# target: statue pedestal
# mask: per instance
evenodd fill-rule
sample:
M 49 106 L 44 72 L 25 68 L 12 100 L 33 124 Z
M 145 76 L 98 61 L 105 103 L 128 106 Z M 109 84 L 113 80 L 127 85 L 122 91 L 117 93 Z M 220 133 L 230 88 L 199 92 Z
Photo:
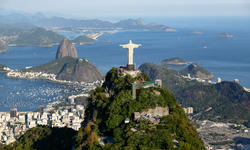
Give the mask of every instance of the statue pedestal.
M 136 68 L 135 64 L 129 65 L 131 64 L 127 64 L 127 70 L 136 70 Z

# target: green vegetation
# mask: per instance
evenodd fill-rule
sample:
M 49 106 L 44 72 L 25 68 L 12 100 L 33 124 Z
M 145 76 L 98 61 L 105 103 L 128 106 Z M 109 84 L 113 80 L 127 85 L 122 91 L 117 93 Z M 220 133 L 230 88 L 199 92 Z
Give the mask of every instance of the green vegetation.
M 247 121 L 243 123 L 246 127 L 250 128 L 250 120 Z
M 189 66 L 184 69 L 180 70 L 180 73 L 184 75 L 190 74 L 193 77 L 204 79 L 210 79 L 214 77 L 212 74 L 205 69 L 200 66 L 196 64 L 190 64 Z
M 79 36 L 72 40 L 72 42 L 79 44 L 92 44 L 96 42 L 95 40 L 88 37 L 84 35 L 80 36 Z
M 0 36 L 4 36 L 9 37 L 3 42 L 0 41 L 0 50 L 4 48 L 5 50 L 8 45 L 27 46 L 37 46 L 46 47 L 53 46 L 53 44 L 58 43 L 64 38 L 63 36 L 56 33 L 52 31 L 47 30 L 43 28 L 37 28 L 39 27 L 26 29 L 9 26 L 8 27 L 4 26 L 5 27 L 0 28 Z
M 73 137 L 75 136 L 77 132 L 72 129 L 68 128 L 54 128 L 43 126 L 39 126 L 37 127 L 29 129 L 23 136 L 22 136 L 15 142 L 11 144 L 6 146 L 2 146 L 2 149 L 7 150 L 46 150 L 44 149 L 51 150 L 68 150 L 72 148 L 74 141 Z
M 101 80 L 102 78 L 102 73 L 93 65 L 89 62 L 88 62 L 84 59 L 79 59 L 68 56 L 66 57 L 60 58 L 46 64 L 41 65 L 39 66 L 33 67 L 29 69 L 22 70 L 22 71 L 29 72 L 43 72 L 48 73 L 55 74 L 57 79 L 61 80 L 76 81 L 92 82 L 97 80 Z
M 43 46 L 48 47 L 46 46 L 51 46 L 55 43 L 59 43 L 63 38 L 63 36 L 59 35 L 58 34 L 53 32 L 54 31 L 49 31 L 45 29 L 41 28 L 37 28 L 33 29 L 25 31 L 18 35 L 18 38 L 9 42 L 9 44 L 14 44 L 18 46 Z
M 55 60 L 45 64 L 38 66 L 37 66 L 27 69 L 21 71 L 30 72 L 43 72 L 55 74 L 61 73 L 60 72 L 65 65 L 66 64 L 72 65 L 76 63 L 76 62 L 80 60 L 77 59 L 72 57 L 67 56 L 69 57 L 64 57 L 60 59 Z M 87 62 L 85 61 L 83 61 L 83 65 L 87 65 Z
M 88 106 L 86 110 L 86 117 L 84 122 L 85 128 L 81 128 L 76 137 L 76 149 L 145 149 L 205 149 L 203 144 L 195 130 L 181 108 L 176 101 L 174 95 L 165 89 L 153 87 L 145 89 L 141 89 L 136 99 L 133 99 L 131 93 L 131 83 L 145 81 L 145 75 L 140 75 L 134 78 L 128 75 L 124 76 L 116 74 L 118 69 L 114 68 L 108 72 L 106 76 L 105 82 L 102 86 L 91 92 Z M 168 107 L 170 111 L 170 115 L 161 118 L 159 124 L 153 124 L 146 120 L 137 122 L 133 120 L 134 112 L 141 112 L 149 109 L 150 108 L 154 108 L 157 106 Z M 106 137 L 108 142 L 104 147 L 100 145 L 97 139 Z M 158 95 L 154 94 L 155 89 L 162 94 Z M 127 125 L 124 122 L 127 117 L 130 121 Z M 176 140 L 178 144 L 174 144 L 173 140 Z M 132 131 L 132 127 L 136 129 L 136 131 Z
M 176 57 L 172 58 L 166 59 L 162 61 L 163 64 L 178 65 L 184 65 L 189 63 L 187 62 L 183 59 L 178 57 Z
M 85 114 L 85 119 L 83 123 L 83 127 L 77 132 L 68 128 L 52 128 L 44 126 L 39 126 L 29 130 L 15 142 L 9 145 L 0 147 L 0 149 L 11 150 L 54 149 L 58 149 L 62 150 L 67 149 L 74 149 L 78 150 L 87 149 L 97 150 L 108 149 L 156 149 L 197 150 L 195 149 L 205 150 L 204 145 L 197 133 L 182 109 L 176 101 L 174 95 L 164 88 L 153 87 L 147 88 L 142 88 L 135 99 L 132 98 L 131 91 L 131 83 L 139 83 L 150 80 L 146 75 L 142 74 L 134 78 L 128 75 L 118 75 L 116 67 L 114 68 L 107 73 L 105 82 L 102 87 L 99 87 L 92 91 L 88 100 L 88 105 Z M 150 108 L 154 108 L 157 106 L 168 107 L 170 115 L 160 118 L 159 122 L 155 124 L 146 119 L 138 121 L 134 120 L 134 112 L 140 112 L 148 110 Z M 127 124 L 124 122 L 127 118 L 131 121 Z M 160 94 L 154 94 L 157 90 Z
M 248 107 L 250 104 L 250 93 L 246 92 L 239 84 L 231 82 L 224 82 L 216 84 L 207 84 L 189 80 L 180 77 L 182 74 L 182 70 L 178 71 L 170 68 L 167 66 L 160 66 L 150 63 L 146 63 L 140 66 L 140 70 L 145 74 L 151 77 L 153 80 L 158 79 L 162 79 L 164 87 L 173 92 L 176 97 L 178 102 L 183 106 L 186 107 L 190 106 L 194 108 L 194 113 L 200 113 L 202 114 L 195 116 L 199 119 L 207 119 L 217 121 L 228 121 L 241 123 L 245 121 L 250 120 L 250 108 Z M 206 110 L 211 107 L 211 110 L 207 111 Z
M 0 72 L 5 72 L 5 70 L 3 68 L 7 66 L 0 64 Z

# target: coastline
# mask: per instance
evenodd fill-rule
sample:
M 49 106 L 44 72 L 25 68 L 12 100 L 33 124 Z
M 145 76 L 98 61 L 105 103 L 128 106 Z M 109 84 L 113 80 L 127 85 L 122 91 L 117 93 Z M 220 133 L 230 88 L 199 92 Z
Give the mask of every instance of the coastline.
M 8 51 L 8 47 L 4 49 L 0 49 L 0 54 Z
M 23 72 L 16 70 L 8 70 L 6 74 L 6 77 L 9 78 L 19 79 L 30 80 L 44 80 L 55 83 L 64 84 L 73 85 L 88 86 L 92 86 L 96 87 L 102 85 L 103 81 L 104 80 L 99 80 L 92 82 L 83 82 L 74 81 L 60 80 L 56 79 L 56 75 L 55 74 L 51 74 L 42 72 Z

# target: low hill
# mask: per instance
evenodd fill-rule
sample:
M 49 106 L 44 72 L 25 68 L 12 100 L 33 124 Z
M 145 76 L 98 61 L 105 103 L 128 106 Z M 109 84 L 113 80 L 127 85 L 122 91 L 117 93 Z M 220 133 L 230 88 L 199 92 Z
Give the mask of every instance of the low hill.
M 6 146 L 4 145 L 0 145 L 0 149 L 7 150 L 56 150 L 68 150 L 72 148 L 74 141 L 73 137 L 78 133 L 72 129 L 68 128 L 53 128 L 45 126 L 37 126 L 39 127 L 32 128 L 30 129 L 15 142 L 11 144 Z
M 71 149 L 79 150 L 86 149 L 154 149 L 194 149 L 205 150 L 204 144 L 197 133 L 182 109 L 176 101 L 174 95 L 167 90 L 156 86 L 140 89 L 135 98 L 132 97 L 131 87 L 131 83 L 136 83 L 138 84 L 146 82 L 150 83 L 148 77 L 143 74 L 139 74 L 137 77 L 133 78 L 129 75 L 119 74 L 116 68 L 112 68 L 106 75 L 106 79 L 102 87 L 99 87 L 91 92 L 89 97 L 83 125 L 78 132 L 68 128 L 53 128 L 44 126 L 40 126 L 30 129 L 15 142 L 9 145 L 0 145 L 0 149 L 10 150 L 51 149 L 58 149 L 62 150 Z M 136 114 L 142 115 L 144 113 L 146 115 L 136 118 Z M 152 113 L 156 114 L 154 116 L 148 115 Z
M 149 79 L 145 75 L 141 74 L 134 78 L 128 75 L 119 74 L 116 68 L 112 68 L 107 74 L 103 86 L 91 92 L 88 105 L 86 111 L 84 125 L 85 127 L 80 129 L 76 137 L 76 143 L 75 148 L 78 149 L 199 149 L 201 150 L 205 148 L 196 131 L 190 123 L 183 110 L 176 101 L 174 95 L 165 89 L 157 87 L 145 88 L 140 88 L 135 98 L 132 97 L 131 88 L 131 83 L 141 84 Z M 151 117 L 150 111 L 157 113 L 161 113 L 161 109 L 167 109 L 168 111 L 166 115 L 152 115 Z M 139 116 L 139 120 L 136 115 L 141 115 L 146 112 L 148 110 L 148 116 Z
M 155 79 L 162 79 L 163 83 L 163 86 L 173 92 L 176 97 L 178 102 L 182 104 L 185 107 L 190 106 L 194 108 L 195 113 L 198 113 L 197 118 L 223 121 L 233 121 L 242 122 L 250 120 L 250 93 L 246 92 L 239 84 L 231 82 L 223 82 L 216 84 L 201 83 L 194 80 L 185 79 L 181 77 L 183 70 L 179 71 L 170 68 L 166 66 L 161 66 L 150 63 L 145 63 L 138 68 L 144 73 L 154 80 Z
M 72 40 L 74 43 L 82 45 L 85 44 L 92 44 L 96 42 L 97 41 L 93 39 L 86 36 L 86 35 L 83 35 L 79 36 Z
M 103 77 L 101 72 L 92 64 L 86 60 L 85 59 L 81 59 L 75 58 L 68 56 L 69 57 L 64 57 L 42 65 L 23 70 L 21 71 L 30 72 L 43 72 L 47 73 L 56 74 L 56 78 L 60 80 L 75 81 L 77 81 L 82 82 L 80 81 L 88 82 L 92 82 L 97 80 L 101 80 L 102 78 Z
M 178 57 L 176 57 L 172 58 L 166 59 L 162 61 L 162 64 L 171 65 L 185 65 L 189 63 L 187 62 L 183 59 Z
M 207 79 L 211 79 L 215 76 L 213 75 L 205 69 L 202 67 L 196 64 L 189 64 L 187 68 L 180 70 L 180 73 L 184 75 L 188 75 L 189 74 L 193 77 L 202 79 L 206 80 Z
M 18 34 L 18 38 L 15 39 L 10 41 L 9 44 L 13 44 L 19 46 L 37 46 L 46 47 L 51 46 L 56 43 L 59 43 L 63 38 L 64 37 L 52 31 L 49 31 L 43 28 L 33 28 L 35 29 L 27 30 L 24 31 L 20 34 Z

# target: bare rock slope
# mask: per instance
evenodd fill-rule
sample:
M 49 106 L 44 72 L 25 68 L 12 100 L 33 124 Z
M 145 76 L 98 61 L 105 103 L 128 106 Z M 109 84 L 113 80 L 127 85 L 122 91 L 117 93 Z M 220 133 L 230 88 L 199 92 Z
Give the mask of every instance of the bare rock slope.
M 68 56 L 75 58 L 77 58 L 78 57 L 76 49 L 70 40 L 69 40 L 65 38 L 66 39 L 63 39 L 58 48 L 56 56 L 56 59 L 62 58 Z

